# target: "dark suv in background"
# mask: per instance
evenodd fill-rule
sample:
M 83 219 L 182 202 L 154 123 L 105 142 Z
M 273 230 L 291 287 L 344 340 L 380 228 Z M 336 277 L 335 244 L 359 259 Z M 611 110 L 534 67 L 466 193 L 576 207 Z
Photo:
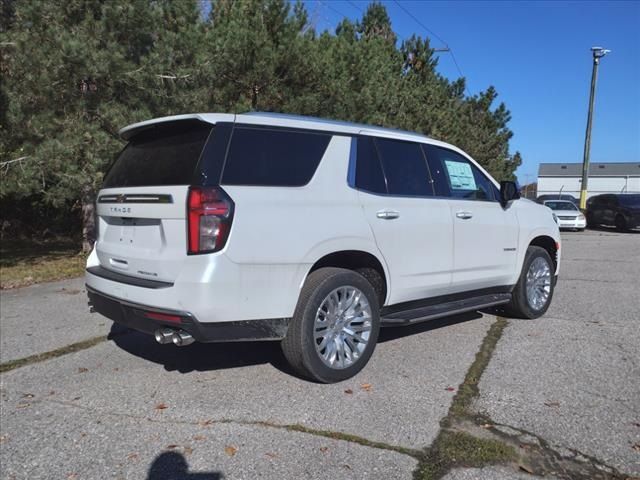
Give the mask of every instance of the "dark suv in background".
M 586 216 L 588 226 L 592 227 L 601 225 L 614 226 L 621 231 L 640 227 L 640 194 L 604 194 L 591 197 L 587 202 Z

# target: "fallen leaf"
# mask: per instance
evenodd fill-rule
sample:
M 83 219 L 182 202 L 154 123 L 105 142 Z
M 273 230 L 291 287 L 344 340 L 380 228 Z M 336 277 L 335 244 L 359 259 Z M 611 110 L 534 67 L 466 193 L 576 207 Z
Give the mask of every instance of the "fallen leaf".
M 361 389 L 368 392 L 371 391 L 372 387 L 373 386 L 369 383 L 365 383 L 361 385 Z
M 34 398 L 35 395 L 30 393 L 26 393 L 22 395 L 22 398 Z
M 175 444 L 171 444 L 165 447 L 165 448 L 169 450 L 173 450 L 178 448 L 179 446 Z
M 526 472 L 530 474 L 532 474 L 534 473 L 532 468 L 528 466 L 523 464 L 519 464 L 519 469 Z
M 350 466 L 347 464 L 343 464 L 342 467 L 349 470 L 353 469 L 350 467 L 352 466 Z
M 449 386 L 445 388 L 445 390 L 451 392 L 455 391 L 455 388 L 451 386 Z
M 344 392 L 346 394 L 353 394 L 353 390 L 351 389 L 345 389 Z
M 206 437 L 202 435 L 197 435 L 193 437 L 193 440 L 196 441 L 201 441 L 206 439 Z
M 53 390 L 52 390 L 47 394 L 50 396 L 56 395 L 54 394 L 57 393 Z
M 319 449 L 322 453 L 326 453 L 329 449 L 329 447 L 323 446 L 325 447 L 320 447 Z
M 184 447 L 183 452 L 185 456 L 190 456 L 193 452 L 193 448 L 192 448 L 188 446 L 186 447 Z
M 15 407 L 18 408 L 26 408 L 30 406 L 32 404 L 28 403 L 20 403 Z
M 264 455 L 270 458 L 278 458 L 278 454 L 271 452 L 266 452 Z
M 483 428 L 488 429 L 493 427 L 493 425 L 488 423 L 486 423 L 482 425 Z
M 210 425 L 214 423 L 214 421 L 210 419 L 202 421 L 201 422 L 200 420 L 199 425 L 205 427 Z
M 635 425 L 633 426 L 640 427 L 640 423 L 638 422 L 636 422 L 632 424 Z
M 127 457 L 128 460 L 137 460 L 139 458 L 139 454 L 137 453 L 130 453 Z
M 636 444 L 635 443 L 632 447 L 635 451 L 640 452 L 640 443 Z
M 78 373 L 84 373 L 89 371 L 89 369 L 84 367 L 79 367 L 78 369 Z
M 72 400 L 72 401 L 76 401 L 82 398 L 80 397 L 82 396 L 76 396 L 78 397 L 74 397 Z
M 0 444 L 5 442 L 6 440 L 7 442 L 8 436 L 8 435 L 0 435 Z
M 231 457 L 232 457 L 235 455 L 238 450 L 237 446 L 229 445 L 227 446 L 226 446 L 224 450 L 227 455 Z
M 556 401 L 552 401 L 548 402 L 544 402 L 544 405 L 550 407 L 559 407 L 560 405 L 560 403 Z
M 78 478 L 78 474 L 76 473 L 71 473 L 67 475 L 67 480 L 76 480 Z
M 157 410 L 163 410 L 168 408 L 168 406 L 164 403 L 159 403 L 154 407 L 156 411 Z

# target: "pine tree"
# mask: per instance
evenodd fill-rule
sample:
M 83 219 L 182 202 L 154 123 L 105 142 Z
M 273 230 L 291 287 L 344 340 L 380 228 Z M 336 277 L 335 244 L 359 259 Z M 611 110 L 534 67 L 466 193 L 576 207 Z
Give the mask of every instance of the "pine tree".
M 471 97 L 465 95 L 465 78 L 450 81 L 437 72 L 438 63 L 427 39 L 413 36 L 399 44 L 383 4 L 372 2 L 359 21 L 341 20 L 334 32 L 316 32 L 310 24 L 304 5 L 299 1 L 292 6 L 287 0 L 215 0 L 208 18 L 203 17 L 200 0 L 67 0 L 63 2 L 30 2 L 26 0 L 3 0 L 0 14 L 0 202 L 11 206 L 22 200 L 42 210 L 54 211 L 62 218 L 82 218 L 84 247 L 89 248 L 92 240 L 93 200 L 108 166 L 123 146 L 117 129 L 134 122 L 158 116 L 201 111 L 239 112 L 261 110 L 303 114 L 414 130 L 461 146 L 498 179 L 511 179 L 521 162 L 520 153 L 510 154 L 510 114 L 503 102 L 496 106 L 497 93 L 493 86 Z

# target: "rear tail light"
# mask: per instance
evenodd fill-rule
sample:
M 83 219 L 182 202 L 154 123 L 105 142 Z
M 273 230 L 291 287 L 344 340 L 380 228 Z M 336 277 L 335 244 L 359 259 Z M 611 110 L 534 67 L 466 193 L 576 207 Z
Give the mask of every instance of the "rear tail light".
M 144 316 L 150 319 L 167 322 L 176 323 L 181 323 L 181 317 L 177 315 L 173 315 L 156 312 L 148 311 L 144 312 Z
M 187 202 L 188 240 L 188 254 L 210 253 L 221 250 L 225 245 L 230 231 L 233 214 L 233 200 L 219 187 L 190 187 Z

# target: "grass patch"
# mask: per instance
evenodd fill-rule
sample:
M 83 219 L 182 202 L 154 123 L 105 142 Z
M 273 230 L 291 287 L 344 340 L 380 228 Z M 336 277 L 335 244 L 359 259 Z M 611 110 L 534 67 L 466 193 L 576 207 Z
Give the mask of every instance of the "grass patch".
M 250 424 L 281 429 L 324 437 L 336 440 L 341 440 L 350 442 L 373 448 L 393 451 L 413 457 L 419 457 L 422 453 L 421 451 L 371 440 L 356 435 L 340 432 L 331 431 L 316 429 L 297 424 L 287 424 L 283 425 L 265 421 L 250 422 Z
M 480 438 L 464 432 L 442 430 L 431 449 L 427 451 L 421 461 L 418 469 L 413 476 L 417 480 L 434 480 L 440 478 L 453 468 L 464 467 L 471 468 L 512 461 L 517 459 L 517 453 L 513 447 L 497 440 Z
M 478 384 L 484 371 L 489 363 L 495 349 L 498 341 L 502 335 L 504 330 L 508 323 L 506 319 L 501 317 L 497 317 L 497 321 L 493 323 L 484 339 L 472 365 L 469 369 L 453 400 L 448 417 L 469 415 L 469 407 L 474 398 L 479 395 Z
M 39 242 L 25 240 L 2 240 L 0 247 L 0 288 L 4 289 L 20 287 L 42 282 L 78 277 L 82 275 L 85 269 L 86 255 L 81 253 L 81 248 L 77 241 L 68 239 Z
M 87 349 L 92 347 L 107 340 L 108 336 L 99 336 L 87 340 L 71 344 L 61 348 L 47 352 L 26 357 L 19 359 L 13 360 L 0 364 L 0 373 L 4 373 L 17 368 L 55 358 L 71 353 Z

